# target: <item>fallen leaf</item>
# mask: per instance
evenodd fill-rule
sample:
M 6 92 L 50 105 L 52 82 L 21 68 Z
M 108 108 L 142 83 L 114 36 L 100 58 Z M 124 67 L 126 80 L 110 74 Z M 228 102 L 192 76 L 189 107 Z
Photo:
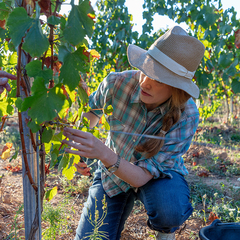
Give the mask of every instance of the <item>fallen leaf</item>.
M 10 153 L 11 149 L 7 148 L 9 149 L 7 149 L 2 153 L 1 157 L 4 161 L 5 160 L 10 157 Z
M 211 224 L 214 220 L 219 219 L 218 217 L 215 213 L 211 212 L 210 212 L 208 220 L 208 224 Z
M 199 177 L 208 177 L 209 176 L 209 172 L 205 170 L 203 170 L 197 174 Z

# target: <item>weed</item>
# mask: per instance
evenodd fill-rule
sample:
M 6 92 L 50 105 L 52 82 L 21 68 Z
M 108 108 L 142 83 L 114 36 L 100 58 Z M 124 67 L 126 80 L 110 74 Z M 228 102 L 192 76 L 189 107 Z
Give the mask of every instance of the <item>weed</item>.
M 18 219 L 19 215 L 23 213 L 23 211 L 24 205 L 22 204 L 17 211 L 15 216 L 14 217 L 14 221 L 11 227 L 10 233 L 9 234 L 7 238 L 7 239 L 12 240 L 18 240 L 23 239 L 25 238 L 17 235 L 19 235 L 18 232 L 24 228 L 19 228 L 19 227 L 21 224 L 17 222 L 17 217 Z
M 108 239 L 108 237 L 107 232 L 101 231 L 99 231 L 99 228 L 105 223 L 103 222 L 106 217 L 107 213 L 107 208 L 106 197 L 104 194 L 104 197 L 102 201 L 102 206 L 103 204 L 102 210 L 103 208 L 103 213 L 101 217 L 99 216 L 99 212 L 97 209 L 97 201 L 98 201 L 95 197 L 95 205 L 94 220 L 90 211 L 88 211 L 88 220 L 90 223 L 94 228 L 93 233 L 89 233 L 89 236 L 84 237 L 84 239 L 95 240 Z
M 64 176 L 60 178 L 60 181 L 64 191 L 67 195 L 72 196 L 78 194 L 80 194 L 86 192 L 91 184 L 91 180 L 93 180 L 87 176 L 83 176 L 81 175 L 77 182 L 72 180 L 69 180 L 65 177 Z
M 156 239 L 156 236 L 153 234 L 149 232 L 147 233 L 149 233 L 149 237 L 155 239 Z
M 240 140 L 240 134 L 234 134 L 231 136 L 231 140 L 234 141 L 239 142 Z
M 220 219 L 225 222 L 239 222 L 240 220 L 240 213 L 239 202 L 233 202 L 233 199 L 227 201 L 228 197 L 225 197 L 219 198 L 218 193 L 215 193 L 213 197 L 214 198 L 210 198 L 209 203 L 207 208 L 213 213 Z
M 42 235 L 44 240 L 45 239 L 52 239 L 50 240 L 56 239 L 56 237 L 68 232 L 69 231 L 68 224 L 68 215 L 66 215 L 71 213 L 66 213 L 67 206 L 68 204 L 66 200 L 65 200 L 55 207 L 49 202 L 45 201 L 42 216 L 42 221 L 48 224 L 48 227 L 44 230 Z
M 13 143 L 14 149 L 19 149 L 21 144 L 20 135 L 18 130 L 12 127 L 6 126 L 2 132 L 0 134 L 0 144 L 4 145 L 8 142 Z

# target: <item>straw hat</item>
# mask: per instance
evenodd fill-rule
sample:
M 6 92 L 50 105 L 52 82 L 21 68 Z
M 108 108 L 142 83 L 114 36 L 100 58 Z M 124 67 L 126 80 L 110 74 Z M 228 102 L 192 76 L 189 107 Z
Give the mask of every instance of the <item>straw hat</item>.
M 199 88 L 192 80 L 195 72 L 199 65 L 204 54 L 205 48 L 203 44 L 196 38 L 188 35 L 187 32 L 178 26 L 174 26 L 152 44 L 148 51 L 134 45 L 129 45 L 127 52 L 129 62 L 132 66 L 137 68 L 150 78 L 185 91 L 195 98 L 199 98 Z

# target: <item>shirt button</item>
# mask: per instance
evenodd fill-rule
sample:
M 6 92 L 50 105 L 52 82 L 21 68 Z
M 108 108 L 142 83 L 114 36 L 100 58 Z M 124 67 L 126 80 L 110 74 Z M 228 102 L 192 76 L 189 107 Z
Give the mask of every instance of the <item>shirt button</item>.
M 136 142 L 135 138 L 134 140 L 133 138 L 133 142 Z

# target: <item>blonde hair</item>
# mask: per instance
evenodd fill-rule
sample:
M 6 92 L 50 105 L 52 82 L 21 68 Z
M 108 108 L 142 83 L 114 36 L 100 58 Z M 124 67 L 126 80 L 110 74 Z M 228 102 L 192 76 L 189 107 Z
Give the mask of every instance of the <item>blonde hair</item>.
M 156 136 L 158 136 L 164 138 L 165 135 L 164 132 L 168 132 L 172 126 L 176 123 L 177 123 L 181 116 L 181 114 L 184 110 L 185 108 L 185 104 L 190 97 L 191 97 L 189 94 L 182 90 L 177 88 L 172 87 L 172 95 L 170 99 L 169 100 L 169 110 L 165 115 L 163 119 L 163 123 L 162 128 L 163 132 L 160 131 Z M 164 139 L 150 139 L 143 144 L 136 147 L 135 150 L 139 152 L 146 152 L 147 154 L 147 158 L 149 158 L 153 156 L 159 152 L 162 147 L 164 143 Z

